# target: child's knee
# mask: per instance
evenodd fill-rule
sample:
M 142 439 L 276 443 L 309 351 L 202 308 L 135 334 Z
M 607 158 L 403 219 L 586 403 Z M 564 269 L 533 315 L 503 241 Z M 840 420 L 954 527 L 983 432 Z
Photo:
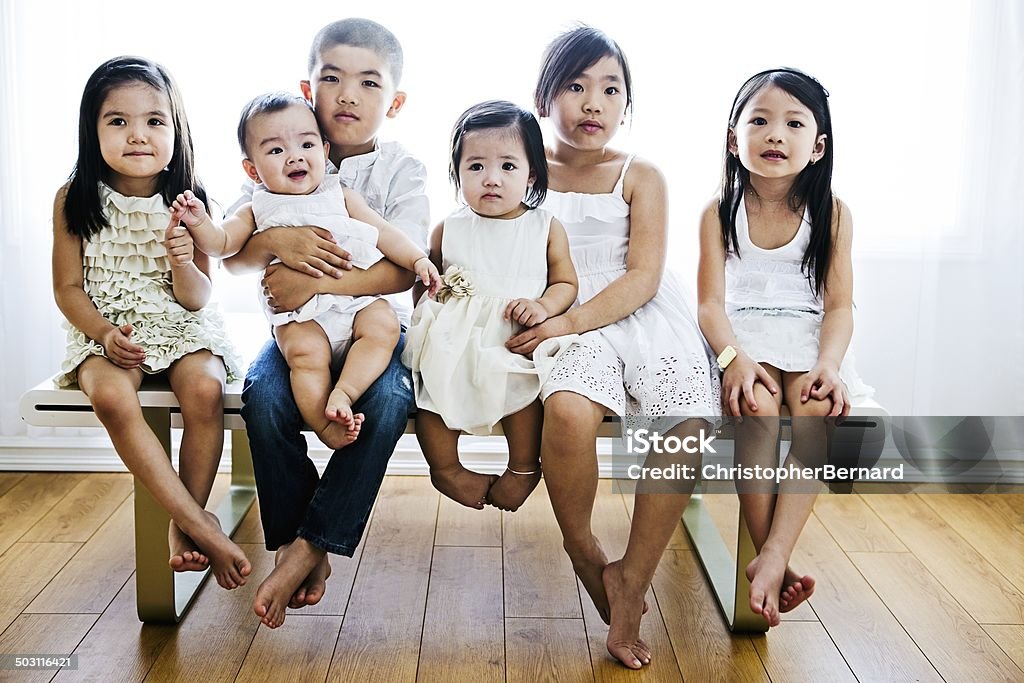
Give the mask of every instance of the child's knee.
M 97 416 L 103 423 L 127 416 L 134 406 L 134 398 L 127 389 L 116 384 L 99 384 L 90 392 L 89 399 Z
M 832 412 L 834 404 L 831 398 L 827 398 L 820 400 L 810 397 L 806 403 L 800 402 L 799 399 L 793 401 L 789 408 L 791 415 L 796 416 L 823 417 L 827 416 Z
M 401 332 L 401 328 L 396 315 L 389 305 L 385 303 L 381 306 L 375 303 L 359 313 L 353 331 L 356 339 L 371 339 L 381 346 L 388 345 L 392 348 L 397 345 Z
M 331 348 L 326 336 L 317 325 L 315 330 L 310 328 L 304 329 L 291 329 L 286 332 L 278 331 L 278 340 L 280 348 L 291 370 L 319 369 L 329 367 L 331 360 Z
M 222 412 L 224 387 L 219 378 L 212 375 L 201 375 L 189 378 L 186 389 L 178 398 L 183 412 L 190 413 L 194 412 L 200 415 L 216 414 Z

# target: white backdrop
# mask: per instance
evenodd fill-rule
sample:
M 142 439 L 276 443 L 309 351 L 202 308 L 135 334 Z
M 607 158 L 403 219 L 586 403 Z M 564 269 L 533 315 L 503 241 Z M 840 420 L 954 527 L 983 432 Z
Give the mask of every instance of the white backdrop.
M 344 6 L 343 10 L 378 20 L 393 30 L 405 46 L 407 107 L 385 126 L 382 137 L 400 140 L 427 163 L 434 221 L 448 213 L 454 198 L 446 178 L 447 134 L 458 113 L 474 102 L 498 96 L 528 105 L 542 49 L 555 34 L 578 20 L 603 28 L 621 43 L 632 64 L 635 81 L 635 114 L 615 143 L 649 157 L 666 172 L 672 194 L 670 260 L 693 283 L 697 252 L 696 217 L 718 183 L 726 118 L 734 92 L 748 75 L 771 66 L 792 65 L 816 75 L 831 92 L 836 156 L 835 187 L 853 210 L 857 356 L 861 373 L 891 414 L 1024 414 L 1024 368 L 1017 354 L 1024 345 L 1024 210 L 1022 206 L 1024 133 L 1024 6 L 1013 0 L 808 3 L 735 2 L 680 6 L 671 22 L 647 2 L 559 5 L 541 1 L 496 5 L 467 0 L 441 0 L 432 3 Z M 85 79 L 100 62 L 119 54 L 140 54 L 165 64 L 180 84 L 195 137 L 200 171 L 214 197 L 229 204 L 243 179 L 233 133 L 240 108 L 252 95 L 274 89 L 294 90 L 305 73 L 308 44 L 319 26 L 343 16 L 331 2 L 307 6 L 279 2 L 126 4 L 103 1 L 16 3 L 0 4 L 0 301 L 3 330 L 0 355 L 0 447 L 24 442 L 25 428 L 16 411 L 20 393 L 55 372 L 63 352 L 63 335 L 50 288 L 51 205 L 54 191 L 66 178 L 75 158 L 77 109 Z M 220 272 L 215 285 L 225 308 L 240 313 L 255 312 L 252 280 Z

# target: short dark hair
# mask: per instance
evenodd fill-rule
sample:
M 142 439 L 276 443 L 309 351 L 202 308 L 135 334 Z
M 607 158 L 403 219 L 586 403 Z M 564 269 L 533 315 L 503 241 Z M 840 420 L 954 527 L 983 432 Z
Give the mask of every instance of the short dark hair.
M 632 81 L 628 62 L 620 46 L 601 30 L 585 25 L 580 25 L 561 34 L 550 43 L 545 51 L 534 95 L 534 103 L 537 113 L 542 117 L 548 116 L 555 99 L 567 88 L 571 81 L 604 57 L 612 57 L 617 60 L 623 72 L 627 110 L 632 104 Z
M 321 28 L 314 38 L 309 53 L 307 72 L 311 75 L 318 59 L 324 51 L 339 45 L 346 45 L 370 50 L 384 60 L 396 87 L 400 81 L 403 68 L 403 51 L 400 43 L 393 33 L 379 23 L 364 18 L 349 18 L 336 21 Z
M 64 207 L 64 215 L 69 232 L 86 240 L 98 235 L 103 228 L 108 226 L 99 194 L 99 182 L 105 180 L 110 168 L 102 158 L 97 127 L 101 108 L 109 92 L 117 88 L 140 83 L 166 95 L 170 106 L 169 114 L 174 131 L 173 153 L 167 168 L 160 176 L 158 189 L 165 203 L 171 205 L 178 193 L 191 189 L 202 202 L 207 203 L 207 195 L 195 172 L 194 152 L 192 139 L 180 92 L 176 84 L 164 67 L 148 59 L 132 56 L 120 56 L 104 62 L 90 76 L 83 91 L 79 116 L 79 139 L 77 160 L 70 176 Z
M 495 129 L 508 129 L 523 142 L 534 181 L 526 196 L 526 204 L 532 209 L 541 205 L 545 199 L 548 186 L 548 170 L 543 144 L 543 138 L 539 123 L 533 114 L 509 101 L 499 100 L 490 100 L 472 106 L 462 113 L 453 128 L 451 140 L 450 177 L 456 188 L 460 188 L 458 169 L 461 162 L 464 138 L 467 133 L 478 130 Z
M 257 96 L 248 102 L 243 109 L 240 116 L 237 131 L 238 141 L 242 154 L 248 157 L 247 142 L 247 127 L 249 122 L 258 115 L 272 113 L 284 110 L 291 106 L 301 106 L 313 113 L 313 108 L 310 102 L 301 96 L 286 92 L 278 91 Z M 319 134 L 319 126 L 316 130 Z

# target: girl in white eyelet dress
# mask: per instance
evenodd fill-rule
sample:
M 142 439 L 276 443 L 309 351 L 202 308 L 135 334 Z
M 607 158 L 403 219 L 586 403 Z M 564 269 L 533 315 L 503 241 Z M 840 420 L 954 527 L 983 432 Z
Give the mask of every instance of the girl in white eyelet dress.
M 543 399 L 558 391 L 572 391 L 603 405 L 616 415 L 623 416 L 631 429 L 650 425 L 652 418 L 715 417 L 720 413 L 720 386 L 717 373 L 712 371 L 710 351 L 686 302 L 691 298 L 675 272 L 666 269 L 656 296 L 632 314 L 612 324 L 588 332 L 560 358 L 541 391 Z M 579 280 L 578 304 L 585 303 L 625 273 L 629 241 L 630 207 L 622 197 L 623 181 L 634 157 L 628 156 L 612 192 L 605 194 L 549 191 L 544 206 L 562 220 L 570 239 L 570 249 Z M 673 420 L 657 420 L 664 430 L 674 425 Z

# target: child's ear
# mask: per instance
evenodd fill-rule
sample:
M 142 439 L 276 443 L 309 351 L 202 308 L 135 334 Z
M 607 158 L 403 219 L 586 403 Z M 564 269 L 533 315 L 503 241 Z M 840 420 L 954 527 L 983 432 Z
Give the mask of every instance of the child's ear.
M 303 95 L 306 100 L 312 103 L 313 101 L 313 94 L 311 85 L 309 80 L 300 80 L 300 89 Z
M 329 141 L 325 140 L 324 141 L 324 150 L 325 160 L 329 160 L 329 153 L 330 145 Z
M 262 183 L 254 164 L 246 157 L 242 162 L 243 167 L 248 177 L 255 183 Z
M 827 143 L 827 134 L 822 133 L 818 137 L 811 155 L 810 163 L 813 164 L 820 160 L 824 156 Z
M 727 134 L 727 148 L 728 152 L 734 155 L 738 155 L 738 145 L 736 136 L 734 130 L 730 127 Z
M 402 91 L 396 91 L 393 98 L 391 105 L 387 113 L 387 118 L 394 118 L 400 111 L 406 100 L 406 93 Z

